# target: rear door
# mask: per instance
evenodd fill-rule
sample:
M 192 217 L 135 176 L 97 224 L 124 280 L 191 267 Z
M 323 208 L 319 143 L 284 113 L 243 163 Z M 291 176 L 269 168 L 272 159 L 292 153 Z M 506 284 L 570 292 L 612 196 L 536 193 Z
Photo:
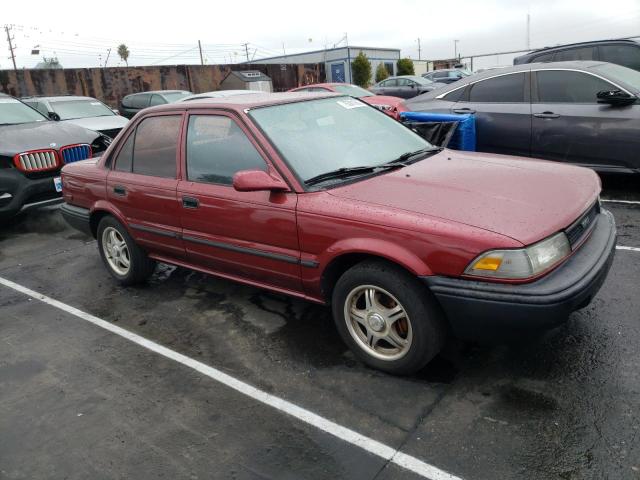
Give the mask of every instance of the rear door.
M 300 276 L 300 254 L 296 224 L 296 211 L 297 195 L 293 192 L 238 192 L 232 185 L 233 174 L 243 170 L 264 170 L 273 175 L 279 175 L 270 165 L 265 154 L 242 123 L 233 115 L 223 112 L 212 112 L 190 113 L 187 126 L 183 180 L 178 183 L 178 197 L 181 203 L 180 215 L 183 227 L 183 237 L 188 257 L 193 263 L 206 265 L 210 269 L 225 275 L 298 292 L 302 290 Z
M 531 112 L 529 78 L 529 72 L 517 72 L 504 74 L 475 82 L 466 88 L 463 98 L 453 107 L 453 113 L 473 113 L 476 117 L 477 151 L 526 156 L 530 155 L 531 131 Z
M 597 103 L 596 93 L 603 90 L 615 90 L 621 88 L 604 79 L 581 71 L 565 70 L 540 70 L 533 72 L 534 78 L 532 133 L 532 156 L 541 158 L 568 162 L 603 169 L 612 167 L 637 168 L 640 148 L 640 105 L 636 104 L 623 107 Z
M 185 253 L 181 239 L 180 206 L 177 199 L 178 147 L 181 130 L 183 115 L 177 113 L 151 116 L 143 118 L 129 135 L 117 153 L 112 168 L 107 177 L 107 199 L 122 213 L 130 233 L 135 241 L 150 251 L 182 259 Z

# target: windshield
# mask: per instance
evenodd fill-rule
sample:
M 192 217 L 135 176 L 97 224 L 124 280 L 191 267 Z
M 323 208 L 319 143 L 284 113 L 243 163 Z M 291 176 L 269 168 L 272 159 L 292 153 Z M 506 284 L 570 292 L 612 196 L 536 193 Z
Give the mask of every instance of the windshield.
M 74 100 L 54 101 L 50 102 L 52 110 L 59 115 L 61 120 L 84 118 L 103 116 L 110 116 L 115 115 L 114 112 L 101 102 L 93 99 L 84 99 L 80 100 Z
M 192 95 L 192 93 L 190 92 L 173 92 L 171 93 L 163 93 L 162 96 L 166 99 L 168 103 L 171 103 L 176 102 L 188 96 Z
M 640 72 L 620 65 L 615 64 L 605 63 L 593 67 L 592 70 L 610 77 L 612 81 L 618 80 L 630 86 L 638 92 L 640 92 Z
M 0 98 L 0 125 L 18 124 L 47 121 L 47 118 L 32 108 L 13 98 Z
M 374 94 L 368 91 L 363 88 L 353 85 L 334 85 L 333 87 L 336 92 L 358 98 L 370 96 L 374 96 Z
M 262 129 L 298 176 L 303 182 L 320 174 L 343 168 L 378 165 L 392 161 L 403 154 L 432 146 L 412 131 L 378 110 L 369 107 L 361 101 L 346 97 L 313 100 L 254 109 L 249 114 L 257 124 Z

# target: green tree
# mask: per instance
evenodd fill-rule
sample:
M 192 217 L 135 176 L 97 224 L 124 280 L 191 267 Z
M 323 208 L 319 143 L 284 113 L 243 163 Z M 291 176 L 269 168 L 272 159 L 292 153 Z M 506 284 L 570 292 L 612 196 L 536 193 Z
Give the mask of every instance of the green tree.
M 383 63 L 379 63 L 376 69 L 375 76 L 375 81 L 378 82 L 382 81 L 389 77 L 389 73 L 387 69 Z
M 120 57 L 125 63 L 128 67 L 128 60 L 130 53 L 129 49 L 128 48 L 125 44 L 120 44 L 117 49 L 117 52 Z
M 397 75 L 415 75 L 414 66 L 413 61 L 408 58 L 398 59 L 397 66 Z
M 371 80 L 372 72 L 372 68 L 371 64 L 366 55 L 361 51 L 356 57 L 352 63 L 352 79 L 353 83 L 361 87 L 365 88 L 369 86 Z

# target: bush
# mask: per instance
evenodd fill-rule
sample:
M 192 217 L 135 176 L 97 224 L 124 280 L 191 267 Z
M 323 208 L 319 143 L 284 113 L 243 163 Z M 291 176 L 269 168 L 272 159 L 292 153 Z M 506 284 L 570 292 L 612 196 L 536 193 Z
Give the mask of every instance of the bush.
M 389 77 L 389 73 L 387 69 L 383 63 L 379 63 L 376 69 L 375 76 L 375 80 L 376 82 L 380 82 L 384 80 Z
M 371 64 L 366 55 L 361 51 L 357 56 L 352 63 L 352 79 L 353 83 L 359 86 L 364 88 L 368 87 L 371 79 L 372 73 L 372 68 Z
M 414 66 L 412 60 L 408 58 L 404 58 L 397 61 L 397 75 L 415 75 Z

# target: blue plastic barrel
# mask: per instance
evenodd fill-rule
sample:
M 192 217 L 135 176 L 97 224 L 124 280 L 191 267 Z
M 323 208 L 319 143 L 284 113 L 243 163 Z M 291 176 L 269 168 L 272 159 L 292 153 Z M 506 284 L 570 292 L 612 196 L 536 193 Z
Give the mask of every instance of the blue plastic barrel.
M 457 127 L 447 147 L 458 150 L 472 151 L 476 151 L 476 139 L 475 116 L 471 114 L 449 114 L 422 112 L 401 112 L 401 120 L 414 123 L 425 122 L 458 122 Z

